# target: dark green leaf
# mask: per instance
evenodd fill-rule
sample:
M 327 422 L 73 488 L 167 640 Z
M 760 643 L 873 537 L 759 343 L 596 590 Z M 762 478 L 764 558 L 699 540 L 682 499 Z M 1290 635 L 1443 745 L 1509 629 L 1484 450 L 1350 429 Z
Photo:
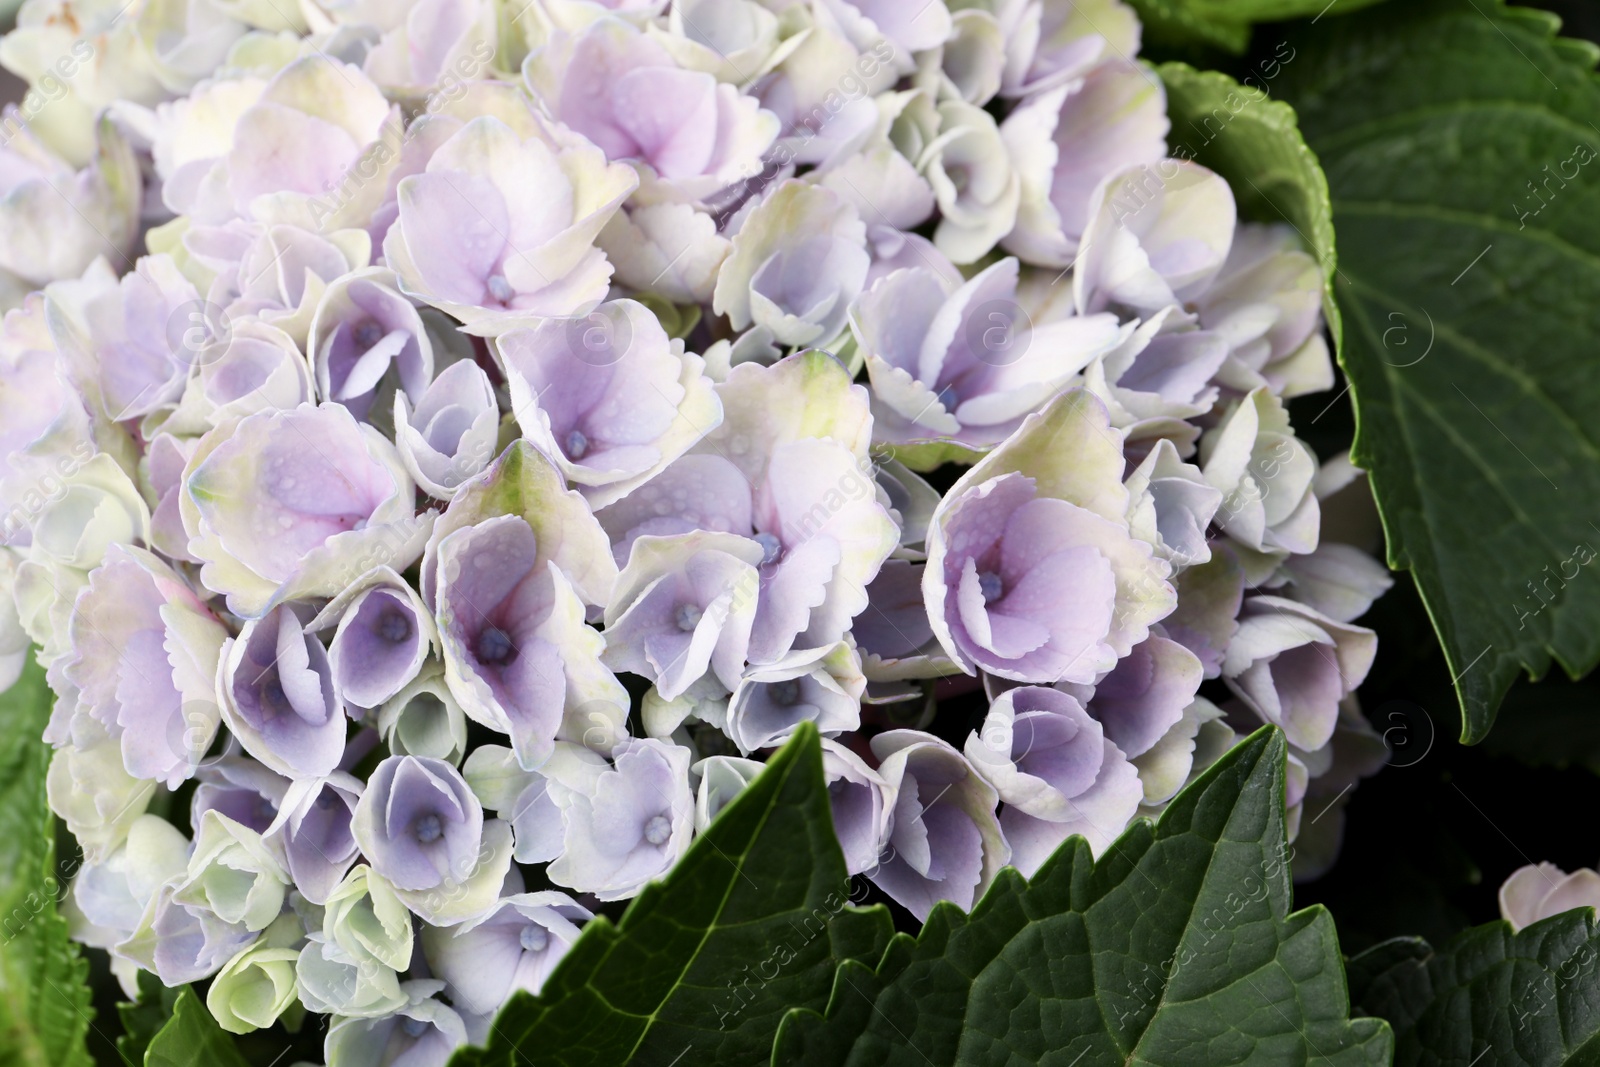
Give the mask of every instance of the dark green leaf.
M 191 988 L 186 986 L 178 993 L 171 1018 L 150 1042 L 144 1063 L 145 1067 L 250 1067 L 235 1047 L 233 1038 L 219 1027 L 204 1004 Z
M 497 1017 L 486 1049 L 463 1050 L 452 1061 L 454 1067 L 527 1063 L 556 1064 L 745 1064 L 765 1061 L 782 1014 L 791 1005 L 822 1007 L 840 961 L 878 958 L 891 933 L 884 909 L 846 909 L 850 887 L 834 833 L 816 731 L 808 724 L 770 761 L 766 769 L 732 802 L 666 878 L 641 892 L 615 927 L 603 918 L 590 923 L 536 998 L 519 994 Z
M 1138 12 L 1147 44 L 1180 48 L 1193 45 L 1202 45 L 1233 53 L 1242 53 L 1250 41 L 1250 24 L 1244 20 L 1226 17 L 1207 16 L 1197 11 L 1194 5 L 1184 0 L 1130 0 L 1131 6 Z
M 1321 907 L 1290 914 L 1290 883 L 1283 814 L 1285 746 L 1278 732 L 1264 729 L 1238 746 L 1177 797 L 1155 826 L 1139 821 L 1095 863 L 1081 838 L 1073 838 L 1028 883 L 1008 868 L 969 917 L 947 903 L 936 907 L 916 940 L 898 934 L 876 969 L 857 961 L 843 964 L 824 1015 L 801 1007 L 786 1016 L 774 1050 L 773 1064 L 933 1065 L 1006 1063 L 1195 1065 L 1204 1064 L 1386 1064 L 1392 1044 L 1388 1028 L 1378 1020 L 1349 1018 L 1344 973 L 1331 918 Z
M 1241 54 L 1249 43 L 1252 24 L 1303 17 L 1320 17 L 1325 14 L 1350 12 L 1381 0 L 1277 0 L 1129 0 L 1139 15 L 1148 40 L 1157 45 L 1178 46 L 1203 45 Z
M 116 1046 L 123 1063 L 137 1067 L 143 1065 L 146 1052 L 152 1041 L 173 1016 L 175 1005 L 182 988 L 165 987 L 156 976 L 146 971 L 139 971 L 139 997 L 136 1003 L 122 1003 L 117 1006 L 125 1033 L 117 1037 Z
M 1387 1019 L 1395 1030 L 1395 1065 L 1423 1064 L 1450 1067 L 1492 1064 L 1496 1067 L 1557 1067 L 1600 1064 L 1600 936 L 1592 909 L 1579 909 L 1536 923 L 1513 935 L 1508 923 L 1496 922 L 1466 931 L 1438 953 L 1424 941 L 1406 938 L 1379 944 L 1349 962 L 1352 999 L 1362 1009 Z
M 1319 21 L 1324 17 L 1348 14 L 1383 1 L 1378 0 L 1280 0 L 1183 0 L 1185 5 L 1201 15 L 1211 18 L 1230 18 L 1257 23 L 1306 17 Z
M 1331 285 L 1338 265 L 1328 184 L 1318 161 L 1302 139 L 1293 108 L 1270 97 L 1272 82 L 1299 55 L 1292 49 L 1279 52 L 1243 85 L 1216 71 L 1201 72 L 1181 63 L 1165 63 L 1157 69 L 1166 88 L 1171 129 L 1168 143 L 1173 156 L 1193 159 L 1227 178 L 1243 217 L 1259 222 L 1284 222 L 1294 227 L 1323 267 L 1325 282 L 1324 308 L 1336 346 L 1341 340 L 1341 321 Z
M 1592 427 L 1600 389 L 1592 364 L 1600 336 L 1600 129 L 1600 85 L 1593 76 L 1594 46 L 1557 39 L 1552 16 L 1487 0 L 1430 0 L 1386 6 L 1356 19 L 1327 20 L 1294 42 L 1299 52 L 1275 90 L 1293 103 L 1330 184 L 1341 252 L 1336 286 L 1348 326 L 1342 358 L 1357 408 L 1356 461 L 1368 469 L 1387 533 L 1391 566 L 1412 571 L 1445 648 L 1463 710 L 1463 739 L 1481 740 L 1519 669 L 1541 676 L 1553 658 L 1575 676 L 1600 662 L 1600 568 L 1589 565 L 1600 542 L 1592 504 L 1600 493 L 1600 437 Z
M 40 738 L 51 707 L 43 672 L 30 658 L 22 679 L 0 697 L 0 859 L 0 1063 L 22 1067 L 86 1067 L 90 1062 L 85 1041 L 93 1013 L 87 981 L 87 963 L 68 936 L 66 921 L 57 912 L 56 903 L 63 890 L 55 869 L 55 820 L 45 801 L 45 778 L 51 752 Z

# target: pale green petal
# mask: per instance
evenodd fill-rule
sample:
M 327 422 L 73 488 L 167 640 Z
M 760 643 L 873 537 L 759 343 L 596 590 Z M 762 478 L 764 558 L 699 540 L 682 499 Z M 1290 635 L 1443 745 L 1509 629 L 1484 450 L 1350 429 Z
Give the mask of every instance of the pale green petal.
M 752 279 L 764 263 L 786 245 L 808 238 L 831 235 L 858 246 L 865 243 L 865 226 L 853 206 L 831 190 L 792 180 L 785 182 L 751 213 L 732 242 L 732 251 L 719 270 L 713 298 L 714 312 L 727 315 L 735 330 L 743 330 L 752 324 Z
M 251 932 L 264 929 L 278 917 L 291 879 L 279 855 L 263 840 L 262 835 L 213 809 L 204 812 L 185 879 L 177 885 L 172 896 L 175 903 L 210 910 L 226 923 L 242 925 Z
M 46 782 L 47 795 L 51 809 L 65 821 L 69 830 L 82 847 L 89 863 L 101 862 L 125 840 L 133 824 L 146 810 L 154 793 L 156 782 L 132 778 L 125 770 L 120 745 L 108 738 L 90 748 L 82 749 L 69 745 L 58 749 L 51 760 Z
M 297 999 L 295 963 L 300 954 L 298 950 L 283 948 L 259 948 L 253 946 L 242 951 L 226 964 L 213 981 L 206 998 L 206 1006 L 223 1030 L 236 1034 L 243 1034 L 272 1025 Z
M 1034 480 L 1038 497 L 1066 500 L 1115 522 L 1126 523 L 1127 491 L 1123 484 L 1124 457 L 1122 433 L 1111 426 L 1104 404 L 1083 389 L 1074 389 L 1058 396 L 1038 412 L 1028 416 L 1014 433 L 962 477 L 944 498 L 949 502 L 967 488 L 1007 473 L 1020 473 Z
M 517 440 L 485 471 L 463 484 L 443 515 L 436 521 L 422 561 L 422 591 L 426 601 L 435 602 L 439 544 L 452 532 L 501 515 L 518 515 L 527 521 L 536 535 L 538 550 L 535 568 L 554 561 L 585 604 L 607 604 L 618 571 L 607 537 L 582 495 L 567 488 L 557 468 L 526 441 Z
M 527 786 L 543 777 L 537 772 L 523 771 L 510 747 L 489 744 L 479 746 L 469 755 L 462 768 L 463 775 L 474 794 L 486 809 L 499 813 L 512 809 L 518 797 Z
M 413 947 L 411 915 L 391 884 L 364 864 L 357 864 L 346 876 L 326 902 L 322 935 L 359 963 L 370 960 L 396 971 L 409 968 Z
M 696 451 L 723 456 L 740 468 L 753 486 L 763 482 L 773 445 L 808 438 L 830 439 L 852 452 L 860 460 L 866 460 L 871 439 L 872 418 L 866 388 L 854 383 L 842 364 L 826 352 L 814 350 L 792 356 L 768 367 L 753 363 L 735 365 L 717 389 L 724 412 L 724 422 Z
M 417 677 L 379 709 L 378 732 L 394 754 L 442 759 L 458 765 L 467 748 L 467 724 L 465 714 L 447 685 L 442 666 L 435 664 L 425 668 Z
M 1223 712 L 1208 700 L 1198 697 L 1184 710 L 1181 718 L 1149 750 L 1130 760 L 1138 772 L 1144 791 L 1143 805 L 1163 804 L 1178 792 L 1189 778 L 1194 762 L 1197 738 L 1205 724 L 1222 717 Z

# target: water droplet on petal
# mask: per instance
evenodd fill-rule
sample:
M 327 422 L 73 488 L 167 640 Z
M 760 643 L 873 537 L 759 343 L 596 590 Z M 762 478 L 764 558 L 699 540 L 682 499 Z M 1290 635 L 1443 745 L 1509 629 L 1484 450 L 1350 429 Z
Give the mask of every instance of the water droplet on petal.
M 545 928 L 536 924 L 530 924 L 522 929 L 519 940 L 522 948 L 529 952 L 541 952 L 549 945 L 549 934 Z

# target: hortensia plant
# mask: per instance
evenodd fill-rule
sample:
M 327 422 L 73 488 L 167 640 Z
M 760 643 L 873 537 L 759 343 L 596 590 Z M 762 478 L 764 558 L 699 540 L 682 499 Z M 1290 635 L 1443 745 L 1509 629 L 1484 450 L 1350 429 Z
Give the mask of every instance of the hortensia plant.
M 682 869 L 744 861 L 698 839 L 797 734 L 827 789 L 800 853 L 931 926 L 1001 897 L 1063 901 L 1062 872 L 1151 846 L 1147 825 L 1241 737 L 1271 726 L 1228 766 L 1262 759 L 1252 833 L 1302 840 L 1302 874 L 1331 861 L 1341 820 L 1299 818 L 1310 789 L 1342 801 L 1385 751 L 1353 703 L 1376 641 L 1356 620 L 1391 582 L 1380 563 L 1324 535 L 1327 501 L 1360 474 L 1345 455 L 1318 455 L 1297 436 L 1285 403 L 1335 384 L 1324 312 L 1328 254 L 1289 223 L 1246 220 L 1230 184 L 1174 135 L 1166 79 L 1138 59 L 1140 20 L 1118 0 L 900 4 L 879 0 L 534 0 L 73 5 L 27 0 L 0 59 L 39 83 L 60 50 L 86 67 L 58 97 L 8 111 L 0 262 L 9 308 L 0 334 L 0 685 L 37 663 L 54 694 L 44 791 L 83 854 L 60 905 L 74 940 L 105 952 L 126 993 L 174 1019 L 149 1047 L 237 1057 L 222 1032 L 320 1031 L 327 1065 L 434 1065 L 523 1024 L 531 999 L 599 951 L 677 952 L 650 912 Z M 799 1006 L 823 1013 L 833 965 L 876 966 L 887 934 L 852 934 L 844 903 Z M 764 1059 L 782 1013 L 735 996 L 712 1014 Z M 1269 871 L 1275 922 L 1286 921 L 1287 865 Z M 1176 857 L 1196 833 L 1167 820 L 1158 847 Z M 616 1055 L 667 1061 L 676 1049 L 638 1043 Z

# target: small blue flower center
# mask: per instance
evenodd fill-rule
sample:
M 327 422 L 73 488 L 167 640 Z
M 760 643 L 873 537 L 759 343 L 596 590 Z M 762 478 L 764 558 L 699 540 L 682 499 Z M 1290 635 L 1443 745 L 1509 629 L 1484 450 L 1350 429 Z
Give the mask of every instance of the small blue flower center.
M 762 532 L 755 535 L 754 540 L 762 547 L 764 554 L 761 565 L 769 565 L 775 563 L 781 558 L 783 551 L 783 544 L 777 536 L 769 532 Z
M 693 632 L 697 627 L 703 615 L 703 610 L 698 606 L 691 603 L 681 604 L 677 609 L 675 621 L 679 630 L 686 632 Z
M 530 924 L 522 929 L 520 936 L 520 942 L 523 949 L 529 952 L 542 952 L 549 944 L 549 935 L 546 929 L 536 924 Z
M 771 699 L 780 706 L 789 707 L 797 703 L 801 695 L 801 681 L 797 678 L 780 681 L 770 684 L 768 688 Z
M 375 322 L 369 319 L 364 321 L 354 329 L 353 335 L 356 345 L 363 350 L 369 349 L 385 336 L 385 331 Z
M 960 400 L 953 386 L 947 386 L 937 392 L 937 400 L 947 412 L 953 412 L 960 405 Z
M 652 817 L 645 825 L 643 836 L 648 843 L 654 846 L 664 845 L 670 838 L 672 829 L 670 820 L 663 814 L 659 814 Z
M 979 588 L 986 603 L 991 603 L 1001 597 L 1004 592 L 1003 582 L 999 575 L 993 572 L 984 572 L 979 575 Z
M 502 304 L 509 304 L 515 294 L 514 290 L 504 275 L 500 274 L 492 274 L 486 280 L 486 285 L 490 295 L 493 299 Z
M 573 429 L 567 436 L 565 443 L 565 450 L 569 458 L 573 460 L 580 460 L 587 454 L 590 442 L 585 434 L 580 430 Z
M 499 627 L 489 626 L 481 632 L 475 644 L 476 657 L 480 662 L 489 665 L 506 665 L 515 658 L 516 649 L 508 633 Z
M 408 1037 L 419 1038 L 429 1029 L 429 1023 L 425 1020 L 409 1017 L 405 1017 L 401 1023 L 401 1028 Z
M 439 839 L 443 833 L 443 826 L 440 817 L 434 813 L 428 813 L 417 819 L 413 826 L 413 833 L 417 841 L 422 844 L 430 844 Z
M 391 608 L 383 613 L 378 623 L 377 630 L 380 637 L 392 644 L 399 644 L 410 639 L 413 633 L 412 622 L 406 613 L 396 608 Z

